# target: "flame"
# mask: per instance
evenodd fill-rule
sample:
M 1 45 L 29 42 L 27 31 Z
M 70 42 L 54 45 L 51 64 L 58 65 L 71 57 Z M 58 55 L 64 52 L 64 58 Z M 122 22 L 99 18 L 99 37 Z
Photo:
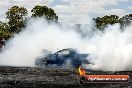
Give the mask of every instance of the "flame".
M 82 67 L 81 65 L 78 70 L 80 75 L 83 76 L 84 76 L 86 72 Z

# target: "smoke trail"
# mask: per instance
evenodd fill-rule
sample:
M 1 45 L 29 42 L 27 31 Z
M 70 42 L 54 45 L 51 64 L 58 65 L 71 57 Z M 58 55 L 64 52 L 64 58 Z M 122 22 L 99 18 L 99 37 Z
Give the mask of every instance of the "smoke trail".
M 44 20 L 40 18 L 36 18 L 38 19 L 33 19 L 29 22 L 27 26 L 24 30 L 24 31 L 17 35 L 15 35 L 15 37 L 9 41 L 8 45 L 6 45 L 6 49 L 1 53 L 0 58 L 0 64 L 3 65 L 23 66 L 34 66 L 35 60 L 38 56 L 40 56 L 42 50 L 45 49 L 54 52 L 58 50 L 56 49 L 70 48 L 68 47 L 76 48 L 80 47 L 83 45 L 81 41 L 81 36 L 76 33 L 75 31 L 62 27 L 59 26 L 54 24 L 46 24 L 48 23 Z
M 126 30 L 122 32 L 120 29 L 119 25 L 117 23 L 116 25 L 110 26 L 109 27 L 104 30 L 107 30 L 103 34 L 99 36 L 97 35 L 92 38 L 89 42 L 95 47 L 95 51 L 92 53 L 90 59 L 91 57 L 91 63 L 92 61 L 93 65 L 90 65 L 86 67 L 91 68 L 97 70 L 110 70 L 115 71 L 120 70 L 118 71 L 123 70 L 132 70 L 132 53 L 131 55 L 132 51 L 132 34 L 131 36 L 132 30 L 132 26 L 129 27 L 123 30 Z
M 0 63 L 1 65 L 20 66 L 34 66 L 35 64 L 35 59 L 39 56 L 41 56 L 41 52 L 43 49 L 54 52 L 61 49 L 68 48 L 74 48 L 78 49 L 81 53 L 89 53 L 90 55 L 87 59 L 93 64 L 88 64 L 87 67 L 88 69 L 101 70 L 114 70 L 112 71 L 119 70 L 132 70 L 132 63 L 131 65 L 132 59 L 132 53 L 131 55 L 132 49 L 132 26 L 126 28 L 125 31 L 121 31 L 119 25 L 119 24 L 114 25 L 110 25 L 105 29 L 105 33 L 98 30 L 93 30 L 94 26 L 92 22 L 88 21 L 88 25 L 84 25 L 79 28 L 81 28 L 80 32 L 79 30 L 71 27 L 56 25 L 58 24 L 49 24 L 44 20 L 40 18 L 35 18 L 37 19 L 32 19 L 28 22 L 27 26 L 22 32 L 18 34 L 7 43 L 6 46 L 3 51 L 0 55 Z

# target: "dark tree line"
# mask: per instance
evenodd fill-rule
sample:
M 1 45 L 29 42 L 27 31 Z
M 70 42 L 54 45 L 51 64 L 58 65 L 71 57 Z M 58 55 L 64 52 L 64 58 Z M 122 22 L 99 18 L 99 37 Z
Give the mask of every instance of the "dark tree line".
M 27 19 L 28 12 L 26 8 L 17 6 L 14 6 L 9 9 L 8 10 L 6 13 L 6 19 L 8 20 L 7 23 L 5 23 L 1 21 L 0 22 L 0 47 L 2 47 L 5 43 L 5 41 L 9 39 L 11 36 L 12 38 L 14 33 L 18 33 L 26 26 L 26 22 L 28 18 Z M 58 17 L 53 9 L 49 8 L 46 6 L 40 6 L 38 5 L 36 6 L 31 10 L 32 14 L 31 18 L 34 17 L 44 17 L 44 19 L 45 19 L 49 22 L 56 22 L 58 21 Z
M 101 30 L 102 30 L 106 27 L 108 26 L 106 25 L 111 25 L 117 23 L 119 23 L 121 25 L 121 29 L 123 29 L 125 27 L 130 25 L 132 21 L 132 14 L 128 14 L 130 15 L 126 15 L 121 18 L 118 17 L 120 16 L 113 15 L 107 16 L 107 15 L 102 17 L 98 17 L 93 19 L 95 22 L 97 28 Z
M 33 12 L 32 17 L 40 17 L 44 16 L 45 17 L 47 21 L 52 21 L 57 22 L 58 21 L 58 17 L 54 11 L 53 9 L 49 8 L 46 6 L 36 6 L 30 11 Z
M 28 12 L 26 8 L 17 6 L 14 6 L 7 10 L 6 15 L 6 19 L 9 21 L 5 22 L 7 23 L 0 21 L 0 47 L 2 47 L 5 43 L 11 36 L 12 38 L 14 33 L 19 33 L 26 25 L 26 21 L 31 18 L 34 17 L 42 17 L 48 21 L 49 22 L 53 22 L 58 23 L 58 17 L 55 12 L 52 8 L 48 8 L 47 6 L 40 6 L 38 5 L 36 6 L 31 10 L 32 14 L 30 18 L 29 16 L 27 19 Z M 126 15 L 121 18 L 119 16 L 115 15 L 106 16 L 94 18 L 92 19 L 95 21 L 95 25 L 97 29 L 99 29 L 103 31 L 105 27 L 110 24 L 111 25 L 117 23 L 119 23 L 121 25 L 121 29 L 123 29 L 125 27 L 130 25 L 132 21 L 132 14 L 128 14 L 130 15 Z M 79 26 L 81 25 L 76 25 L 77 28 L 81 27 Z

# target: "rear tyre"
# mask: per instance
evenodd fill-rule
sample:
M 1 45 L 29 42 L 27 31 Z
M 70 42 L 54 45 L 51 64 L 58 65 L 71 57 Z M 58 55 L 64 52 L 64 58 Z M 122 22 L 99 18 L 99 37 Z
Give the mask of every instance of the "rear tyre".
M 79 83 L 82 84 L 84 84 L 86 80 L 84 76 L 83 76 L 81 77 L 80 78 Z

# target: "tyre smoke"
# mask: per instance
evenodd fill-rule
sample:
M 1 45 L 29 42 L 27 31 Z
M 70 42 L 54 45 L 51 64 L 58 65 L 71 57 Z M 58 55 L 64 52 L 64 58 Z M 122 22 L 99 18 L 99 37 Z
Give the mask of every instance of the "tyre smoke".
M 40 18 L 32 18 L 28 23 L 26 27 L 21 33 L 14 35 L 14 37 L 7 42 L 5 47 L 0 54 L 0 65 L 17 66 L 35 66 L 35 59 L 40 56 L 43 49 L 53 52 L 55 52 L 58 50 L 66 48 L 73 48 L 78 49 L 80 53 L 90 54 L 90 55 L 87 59 L 92 64 L 85 65 L 87 69 L 102 70 L 116 71 L 125 70 L 132 70 L 132 26 L 130 26 L 124 29 L 124 31 L 121 31 L 120 26 L 119 24 L 111 25 L 110 24 L 107 28 L 106 27 L 104 32 L 99 31 L 99 30 L 94 28 L 94 22 L 90 21 L 89 21 L 84 24 L 78 29 L 76 28 L 52 23 L 48 24 L 44 19 Z

